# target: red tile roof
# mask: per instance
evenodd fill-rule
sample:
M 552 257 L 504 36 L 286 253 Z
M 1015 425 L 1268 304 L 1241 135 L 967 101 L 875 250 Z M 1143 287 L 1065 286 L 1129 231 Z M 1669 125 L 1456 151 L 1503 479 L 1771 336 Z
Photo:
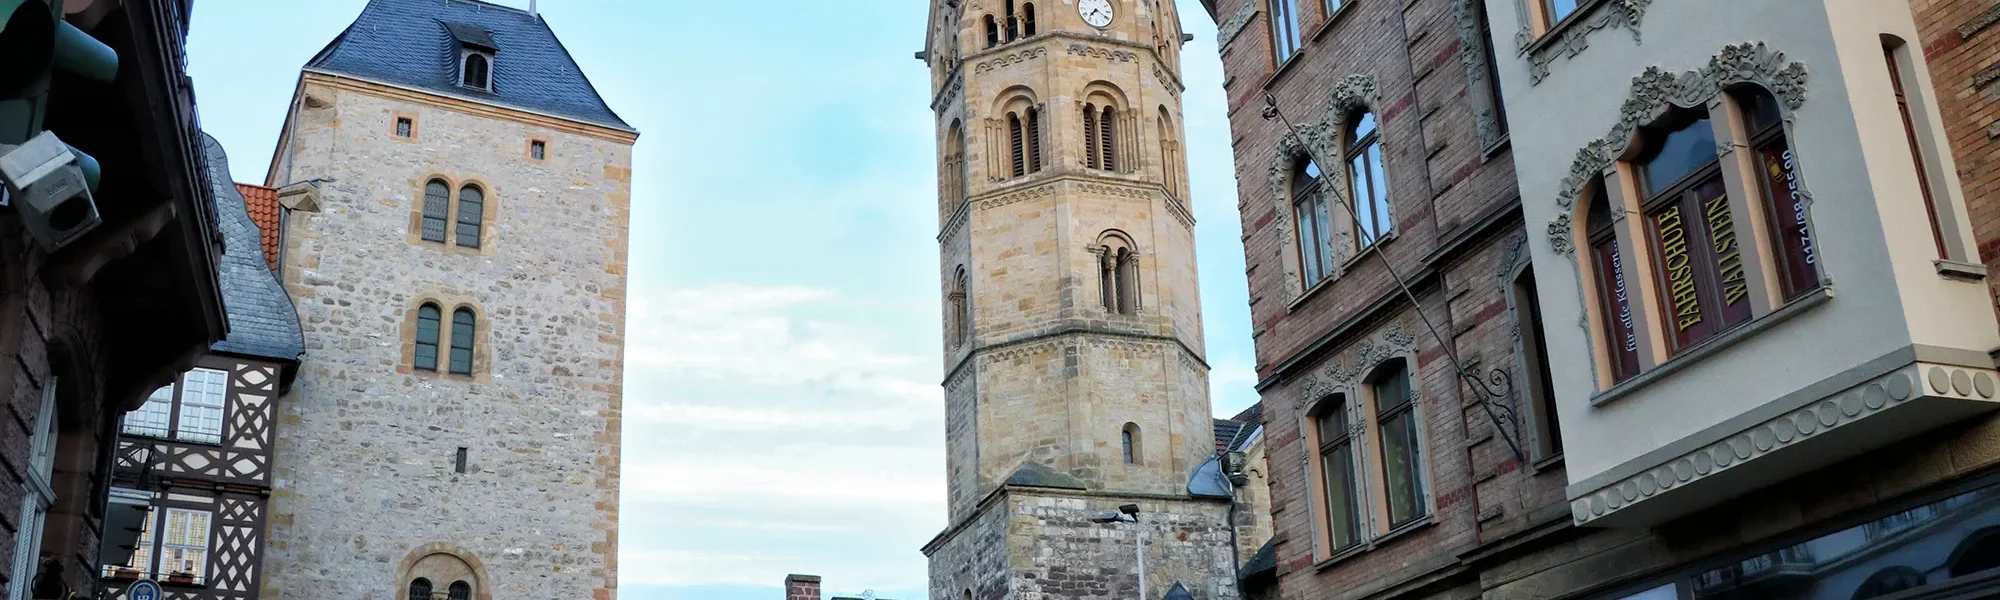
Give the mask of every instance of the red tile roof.
M 279 250 L 279 230 L 281 209 L 276 189 L 260 186 L 238 183 L 237 187 L 244 198 L 251 218 L 261 230 L 263 251 L 268 263 L 273 270 L 277 270 Z

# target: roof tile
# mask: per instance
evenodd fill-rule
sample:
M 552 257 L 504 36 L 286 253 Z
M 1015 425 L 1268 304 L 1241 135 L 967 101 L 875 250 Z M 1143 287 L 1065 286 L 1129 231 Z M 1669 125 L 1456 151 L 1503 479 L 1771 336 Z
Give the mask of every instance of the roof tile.
M 262 250 L 269 265 L 274 272 L 278 269 L 280 213 L 281 209 L 276 189 L 267 187 L 240 183 L 235 183 L 237 188 L 244 198 L 250 217 L 261 232 Z

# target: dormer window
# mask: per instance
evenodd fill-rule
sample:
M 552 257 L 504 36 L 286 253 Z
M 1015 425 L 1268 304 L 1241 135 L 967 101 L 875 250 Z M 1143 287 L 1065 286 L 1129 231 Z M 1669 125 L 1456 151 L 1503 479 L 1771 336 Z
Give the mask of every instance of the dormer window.
M 457 67 L 458 83 L 462 86 L 481 91 L 493 91 L 493 61 L 498 50 L 498 46 L 490 32 L 483 28 L 469 24 L 453 22 L 441 22 L 456 43 L 459 51 Z
M 467 50 L 464 54 L 461 66 L 461 85 L 483 91 L 490 91 L 490 81 L 491 59 L 490 55 L 484 52 L 473 50 Z

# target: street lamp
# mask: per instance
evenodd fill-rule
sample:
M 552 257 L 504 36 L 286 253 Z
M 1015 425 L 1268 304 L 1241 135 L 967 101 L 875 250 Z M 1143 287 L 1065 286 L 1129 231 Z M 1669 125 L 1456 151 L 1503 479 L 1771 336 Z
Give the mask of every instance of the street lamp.
M 1135 504 L 1126 504 L 1119 507 L 1119 513 L 1107 513 L 1092 519 L 1093 522 L 1104 524 L 1123 522 L 1138 523 L 1139 506 Z M 1144 566 L 1144 549 L 1143 528 L 1135 527 L 1135 536 L 1137 540 L 1136 553 L 1136 574 L 1138 581 L 1138 599 L 1146 600 Z

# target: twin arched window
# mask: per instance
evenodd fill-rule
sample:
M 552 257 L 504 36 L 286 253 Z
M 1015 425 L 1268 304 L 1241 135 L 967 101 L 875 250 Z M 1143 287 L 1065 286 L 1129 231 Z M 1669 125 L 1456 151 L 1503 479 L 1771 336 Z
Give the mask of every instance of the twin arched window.
M 1332 556 L 1361 543 L 1371 536 L 1380 536 L 1420 521 L 1430 513 L 1423 464 L 1424 447 L 1415 408 L 1414 382 L 1406 359 L 1394 359 L 1378 367 L 1363 387 L 1372 403 L 1353 405 L 1346 394 L 1337 394 L 1322 400 L 1311 416 L 1318 460 L 1314 466 L 1323 491 L 1325 556 Z M 1364 496 L 1363 489 L 1380 489 L 1374 502 Z M 1375 507 L 1374 519 L 1369 519 L 1368 507 Z M 1369 523 L 1383 523 L 1370 529 Z
M 1018 112 L 1010 112 L 1007 117 L 1011 157 L 1009 171 L 1011 177 L 1018 177 L 1041 170 L 1043 162 L 1041 142 L 1041 128 L 1039 110 L 1032 105 Z
M 455 211 L 450 196 L 450 185 L 442 179 L 431 179 L 425 185 L 425 196 L 422 210 L 421 237 L 424 241 L 443 243 L 446 239 L 447 225 L 454 221 L 452 213 L 456 213 L 455 241 L 459 247 L 480 248 L 481 242 L 485 200 L 482 188 L 472 184 L 463 185 L 459 190 Z
M 1083 125 L 1086 148 L 1086 163 L 1089 168 L 1115 172 L 1119 171 L 1117 126 L 1118 114 L 1114 106 L 1086 103 L 1083 108 Z
M 1597 296 L 1599 331 L 1612 384 L 1643 371 L 1641 349 L 1652 339 L 1672 357 L 1821 286 L 1817 258 L 1797 180 L 1795 159 L 1785 134 L 1778 100 L 1762 87 L 1748 86 L 1727 91 L 1727 105 L 1740 119 L 1717 118 L 1705 108 L 1672 108 L 1660 121 L 1639 129 L 1639 141 L 1630 157 L 1619 163 L 1615 179 L 1595 181 L 1585 190 L 1583 234 Z M 1627 276 L 1656 277 L 1658 315 L 1640 315 L 1647 303 L 1633 301 Z M 1615 223 L 1609 208 L 1613 193 L 1628 197 L 1622 204 L 1637 207 L 1644 218 Z M 1770 264 L 1780 298 L 1761 300 L 1752 291 L 1760 288 L 1761 264 Z M 1735 191 L 1724 173 L 1732 169 L 1752 175 L 1743 182 L 1744 191 Z M 1743 227 L 1765 221 L 1768 235 L 1753 235 Z M 1754 207 L 1763 214 L 1742 215 L 1732 207 L 1738 204 Z M 1647 253 L 1635 260 L 1624 250 L 1642 244 Z M 1720 153 L 1719 147 L 1747 148 L 1748 152 Z M 1758 238 L 1768 238 L 1768 245 L 1751 243 Z
M 409 582 L 407 600 L 433 600 L 434 587 L 431 581 L 426 578 L 418 577 Z M 448 586 L 446 600 L 472 600 L 472 589 L 470 584 L 464 581 L 456 581 Z
M 1140 306 L 1140 296 L 1138 286 L 1138 256 L 1130 243 L 1120 236 L 1113 234 L 1104 236 L 1098 249 L 1100 261 L 1100 289 L 1102 306 L 1107 313 L 1133 315 L 1138 313 Z
M 442 313 L 438 305 L 434 303 L 424 303 L 417 311 L 416 327 L 412 365 L 414 369 L 434 372 L 439 370 L 441 340 L 444 339 Z M 474 352 L 478 319 L 470 307 L 460 307 L 453 312 L 449 337 L 449 354 L 446 362 L 447 372 L 457 375 L 469 375 L 473 374 Z
M 998 22 L 993 15 L 986 15 L 983 20 L 988 49 L 1003 43 L 1002 30 L 1004 21 L 1004 42 L 1012 42 L 1019 39 L 1036 35 L 1037 28 L 1035 8 L 1032 3 L 1024 3 L 1017 12 L 1015 0 L 1004 0 L 1004 17 Z

